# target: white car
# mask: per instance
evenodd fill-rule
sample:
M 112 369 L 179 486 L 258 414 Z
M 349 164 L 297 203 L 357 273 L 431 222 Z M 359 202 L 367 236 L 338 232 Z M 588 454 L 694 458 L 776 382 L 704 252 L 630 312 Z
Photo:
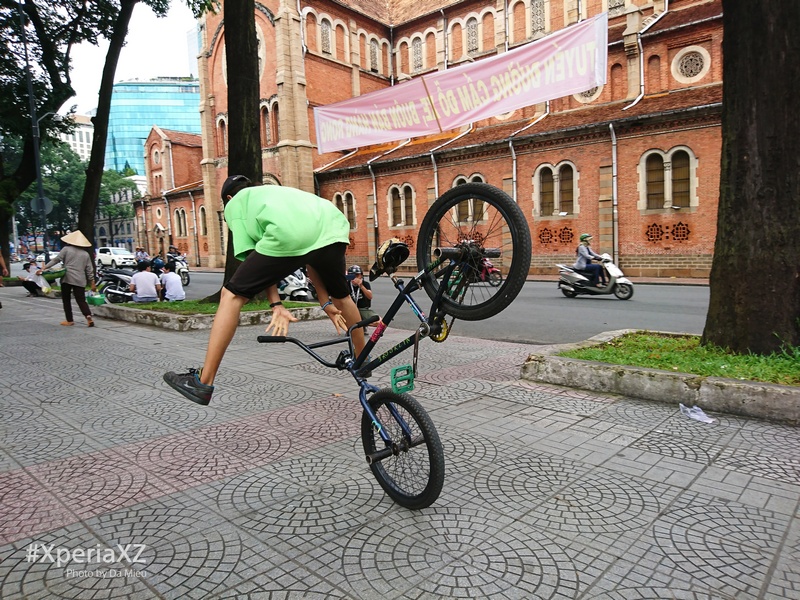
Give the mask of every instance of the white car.
M 125 267 L 135 267 L 137 263 L 135 255 L 125 248 L 115 247 L 100 247 L 97 252 L 97 257 L 96 259 L 98 267 L 109 266 L 112 268 Z

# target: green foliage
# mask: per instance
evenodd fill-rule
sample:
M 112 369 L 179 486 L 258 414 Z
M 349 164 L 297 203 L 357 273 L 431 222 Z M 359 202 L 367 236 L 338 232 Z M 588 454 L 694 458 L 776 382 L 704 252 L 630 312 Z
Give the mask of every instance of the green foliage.
M 85 173 L 86 165 L 68 145 L 59 141 L 41 145 L 41 164 L 44 195 L 53 202 L 53 210 L 47 217 L 49 228 L 61 231 L 75 229 L 82 192 L 86 177 Z M 41 217 L 32 210 L 30 204 L 36 194 L 36 187 L 35 183 L 28 187 L 16 202 L 17 217 L 20 233 L 29 233 L 29 223 L 39 228 Z
M 592 347 L 562 352 L 558 356 L 622 365 L 634 366 L 700 375 L 730 378 L 788 385 L 800 385 L 800 348 L 785 348 L 781 351 L 767 356 L 751 354 L 735 354 L 713 346 L 700 346 L 700 336 L 676 336 L 645 332 L 638 332 L 624 335 L 611 341 Z

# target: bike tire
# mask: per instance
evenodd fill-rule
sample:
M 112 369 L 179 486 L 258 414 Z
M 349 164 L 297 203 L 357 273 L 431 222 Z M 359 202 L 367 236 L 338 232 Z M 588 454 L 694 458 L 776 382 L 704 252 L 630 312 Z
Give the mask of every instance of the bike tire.
M 482 320 L 498 314 L 514 300 L 524 285 L 531 262 L 531 235 L 525 215 L 513 199 L 500 189 L 484 183 L 466 183 L 450 189 L 435 201 L 425 216 L 420 228 L 417 246 L 417 266 L 421 269 L 435 260 L 433 252 L 436 248 L 455 247 L 466 240 L 471 240 L 482 249 L 500 249 L 500 257 L 492 257 L 492 262 L 500 269 L 503 280 L 498 287 L 473 285 L 467 277 L 456 287 L 456 293 L 443 294 L 441 308 L 450 316 L 469 321 Z M 439 289 L 439 281 L 435 272 L 426 274 L 422 281 L 424 289 L 432 300 Z
M 183 271 L 180 275 L 182 284 L 184 286 L 188 286 L 190 283 L 190 276 L 188 272 L 187 271 Z
M 419 403 L 409 395 L 396 393 L 387 388 L 374 393 L 368 401 L 371 408 L 398 448 L 397 452 L 381 460 L 371 462 L 370 468 L 377 481 L 391 499 L 403 507 L 414 510 L 428 507 L 438 499 L 444 483 L 444 452 L 439 436 L 431 419 Z M 362 415 L 361 429 L 364 451 L 368 456 L 385 448 L 385 444 L 365 411 Z M 411 430 L 412 439 L 419 441 L 416 445 L 408 447 L 400 425 L 387 407 L 392 404 Z

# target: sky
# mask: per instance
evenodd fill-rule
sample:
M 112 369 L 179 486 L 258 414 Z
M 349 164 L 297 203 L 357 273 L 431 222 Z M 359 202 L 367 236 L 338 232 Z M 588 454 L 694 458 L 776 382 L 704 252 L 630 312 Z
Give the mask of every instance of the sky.
M 181 0 L 174 0 L 166 17 L 157 18 L 150 8 L 142 3 L 137 3 L 134 8 L 125 45 L 122 50 L 113 82 L 127 81 L 135 79 L 146 80 L 157 77 L 175 77 L 197 75 L 196 55 L 190 57 L 187 33 L 195 27 L 195 21 L 190 10 Z M 74 48 L 72 55 L 72 83 L 77 95 L 67 101 L 60 112 L 66 113 L 72 105 L 77 104 L 77 114 L 87 114 L 97 106 L 97 100 L 107 46 L 105 42 L 100 46 L 83 44 Z

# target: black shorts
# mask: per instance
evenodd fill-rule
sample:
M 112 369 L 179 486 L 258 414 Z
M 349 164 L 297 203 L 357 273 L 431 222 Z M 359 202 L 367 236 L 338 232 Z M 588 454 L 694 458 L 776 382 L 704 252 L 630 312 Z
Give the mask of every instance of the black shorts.
M 297 257 L 269 257 L 252 250 L 224 287 L 234 294 L 250 299 L 271 286 L 276 284 L 299 268 L 309 265 L 317 272 L 330 297 L 338 299 L 349 296 L 349 286 L 345 276 L 346 264 L 345 255 L 347 244 L 338 242 Z

